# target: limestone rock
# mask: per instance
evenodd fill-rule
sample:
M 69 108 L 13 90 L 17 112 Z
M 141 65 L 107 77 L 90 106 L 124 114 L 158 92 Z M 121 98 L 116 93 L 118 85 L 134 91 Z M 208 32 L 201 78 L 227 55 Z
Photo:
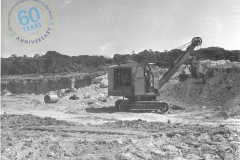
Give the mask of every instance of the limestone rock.
M 107 97 L 101 96 L 98 98 L 98 101 L 105 102 L 107 102 Z
M 97 77 L 91 80 L 93 81 L 90 83 L 94 84 L 97 84 L 101 82 L 103 80 L 108 78 L 108 74 L 104 75 Z
M 103 79 L 100 83 L 100 88 L 107 88 L 108 86 L 108 80 L 107 79 Z
M 62 97 L 66 96 L 65 89 L 60 89 L 62 90 L 58 91 L 57 92 L 58 97 L 62 98 Z
M 94 104 L 96 101 L 96 99 L 91 99 L 86 103 L 89 105 Z
M 109 99 L 114 100 L 114 97 L 112 96 L 108 96 Z
M 61 93 L 65 93 L 65 89 L 61 89 Z
M 79 91 L 75 88 L 72 88 L 71 91 L 72 92 L 76 92 Z
M 91 96 L 91 94 L 89 93 L 85 93 L 84 95 L 84 99 L 89 99 Z
M 65 91 L 66 95 L 67 94 L 71 93 L 71 89 L 67 88 Z
M 2 92 L 1 90 L 1 96 L 8 96 L 12 94 L 11 92 L 6 89 L 5 88 Z
M 76 95 L 73 95 L 69 97 L 69 100 L 76 100 L 80 98 Z

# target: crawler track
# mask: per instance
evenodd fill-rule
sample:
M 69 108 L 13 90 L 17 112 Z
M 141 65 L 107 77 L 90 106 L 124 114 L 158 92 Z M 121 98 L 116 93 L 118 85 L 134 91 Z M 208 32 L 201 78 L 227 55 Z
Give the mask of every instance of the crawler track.
M 119 110 L 124 112 L 131 111 L 157 111 L 159 113 L 167 113 L 169 111 L 169 107 L 167 103 L 163 102 L 155 101 L 125 101 L 121 100 L 121 102 L 116 102 L 116 106 Z M 119 108 L 118 106 L 119 103 Z

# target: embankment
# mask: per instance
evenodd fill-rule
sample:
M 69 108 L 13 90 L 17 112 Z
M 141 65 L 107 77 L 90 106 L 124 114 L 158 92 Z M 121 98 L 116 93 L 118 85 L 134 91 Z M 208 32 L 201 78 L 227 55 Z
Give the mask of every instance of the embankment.
M 92 79 L 98 76 L 104 74 L 99 72 L 100 73 L 90 73 L 92 74 L 84 73 L 80 73 L 63 75 L 59 75 L 41 76 L 43 75 L 37 76 L 38 75 L 30 76 L 6 76 L 1 78 L 1 90 L 7 89 L 9 91 L 14 94 L 20 94 L 24 93 L 31 94 L 33 93 L 38 94 L 43 94 L 47 93 L 51 91 L 54 91 L 62 89 L 71 88 L 72 85 L 73 87 L 78 88 L 83 87 L 91 84 Z

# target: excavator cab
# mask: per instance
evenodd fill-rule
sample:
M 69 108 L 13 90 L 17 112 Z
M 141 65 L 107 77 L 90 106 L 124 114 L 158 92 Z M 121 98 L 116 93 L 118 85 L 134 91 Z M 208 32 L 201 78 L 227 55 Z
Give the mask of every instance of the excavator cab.
M 112 96 L 122 96 L 128 99 L 134 100 L 139 99 L 137 100 L 148 99 L 155 99 L 158 94 L 159 93 L 152 93 L 152 92 L 154 88 L 154 81 L 153 83 L 154 78 L 148 63 L 143 63 L 131 62 L 129 63 L 112 66 L 108 68 L 108 77 L 109 85 L 108 94 Z M 146 98 L 146 97 L 150 97 L 151 98 Z

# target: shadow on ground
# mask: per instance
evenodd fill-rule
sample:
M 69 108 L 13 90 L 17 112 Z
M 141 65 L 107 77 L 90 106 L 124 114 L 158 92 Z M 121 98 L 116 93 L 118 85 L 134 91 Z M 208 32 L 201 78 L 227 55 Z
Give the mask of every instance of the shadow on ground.
M 85 112 L 92 113 L 109 113 L 124 112 L 139 113 L 158 113 L 156 112 L 144 110 L 140 111 L 141 110 L 137 111 L 137 110 L 121 111 L 117 110 L 114 106 L 110 106 L 110 107 L 94 108 L 88 108 L 84 109 L 87 111 Z
M 94 113 L 112 113 L 119 112 L 114 106 L 110 106 L 110 107 L 94 108 L 88 108 L 84 109 L 87 111 L 85 112 Z

